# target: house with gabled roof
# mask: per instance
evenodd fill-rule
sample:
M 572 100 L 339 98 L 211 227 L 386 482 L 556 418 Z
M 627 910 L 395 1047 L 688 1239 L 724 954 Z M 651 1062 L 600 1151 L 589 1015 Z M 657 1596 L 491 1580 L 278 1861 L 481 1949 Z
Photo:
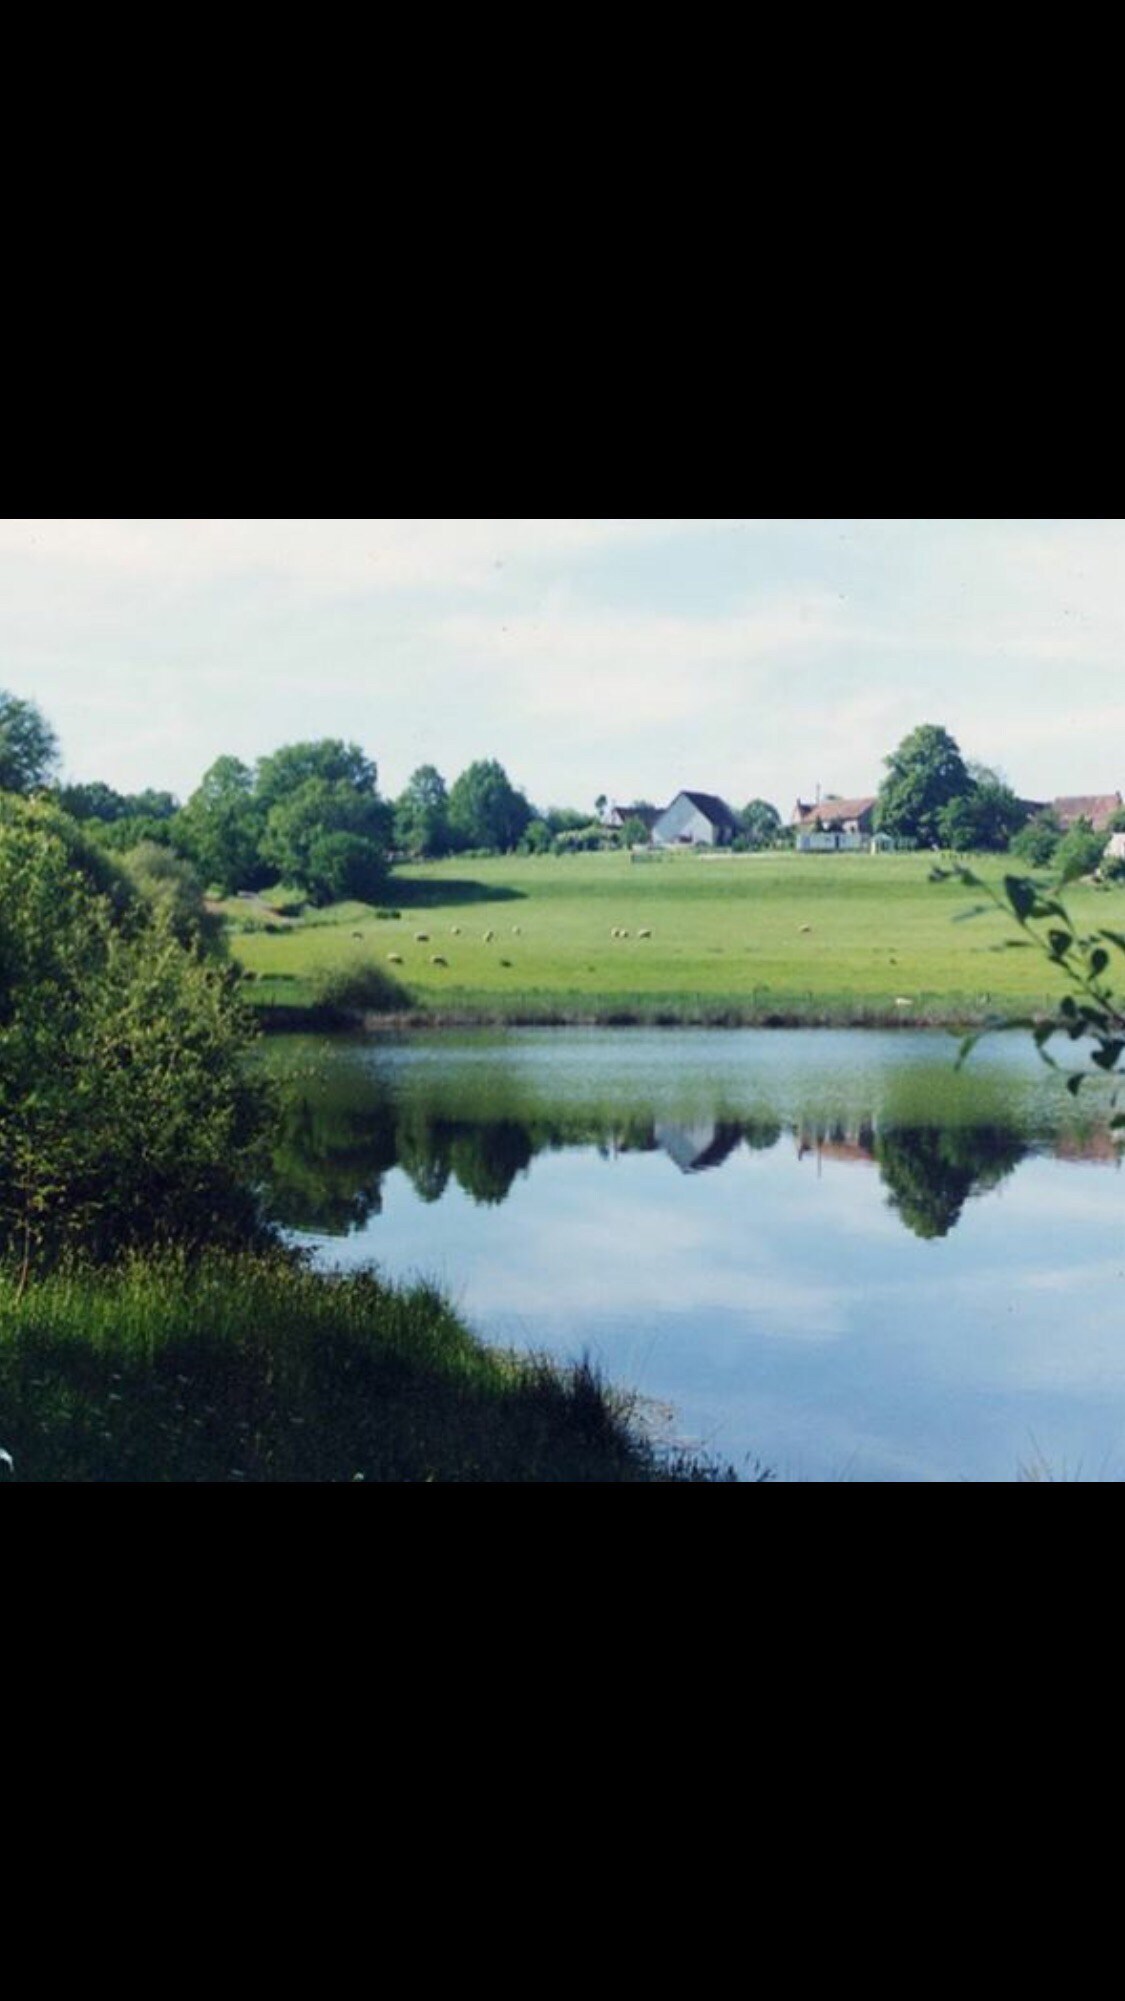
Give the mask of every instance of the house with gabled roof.
M 794 830 L 794 846 L 801 851 L 869 850 L 875 842 L 888 847 L 893 845 L 889 837 L 875 835 L 874 816 L 877 798 L 874 794 L 845 799 L 828 796 L 811 805 L 798 800 L 790 820 Z
M 730 845 L 739 832 L 739 824 L 731 808 L 719 796 L 687 790 L 678 793 L 657 819 L 651 831 L 652 844 L 660 847 L 685 846 L 721 847 Z

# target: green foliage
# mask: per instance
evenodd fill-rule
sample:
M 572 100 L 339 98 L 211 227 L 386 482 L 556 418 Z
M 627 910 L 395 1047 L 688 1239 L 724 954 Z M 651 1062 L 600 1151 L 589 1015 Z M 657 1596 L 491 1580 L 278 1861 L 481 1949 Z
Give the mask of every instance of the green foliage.
M 249 1224 L 244 1177 L 251 1159 L 259 1112 L 241 1065 L 249 1034 L 228 975 L 182 945 L 174 930 L 175 885 L 164 898 L 142 894 L 55 809 L 8 800 L 0 819 L 0 1227 L 31 1255 L 36 1246 L 75 1241 L 103 1246 L 160 1235 L 217 1235 Z
M 971 790 L 949 801 L 938 814 L 939 837 L 946 847 L 959 852 L 1004 852 L 1026 822 L 1025 810 L 1011 788 L 991 774 L 971 780 Z
M 1079 818 L 1067 831 L 1058 845 L 1053 858 L 1054 869 L 1063 883 L 1080 876 L 1090 874 L 1098 867 L 1106 845 L 1107 836 L 1095 832 L 1088 819 Z
M 775 807 L 761 799 L 753 799 L 738 815 L 739 826 L 749 848 L 756 849 L 772 845 L 781 831 L 781 816 Z
M 644 820 L 638 816 L 630 815 L 624 821 L 621 832 L 621 843 L 628 847 L 643 846 L 648 844 L 650 836 Z
M 261 854 L 288 881 L 300 884 L 315 904 L 323 905 L 350 895 L 374 902 L 386 883 L 389 810 L 374 793 L 357 789 L 347 779 L 308 778 L 269 808 Z
M 1010 854 L 1034 868 L 1043 868 L 1051 865 L 1063 834 L 1063 828 L 1055 813 L 1048 807 L 1030 819 L 1022 829 L 1017 832 L 1010 844 Z
M 212 958 L 225 957 L 225 935 L 221 919 L 208 911 L 199 880 L 189 861 L 168 847 L 151 842 L 144 842 L 123 855 L 124 869 L 155 917 L 159 918 L 183 947 Z
M 1029 1031 L 1042 1059 L 1052 1068 L 1061 1068 L 1047 1045 L 1060 1036 L 1072 1043 L 1094 1043 L 1089 1059 L 1092 1069 L 1108 1075 L 1116 1072 L 1125 1049 L 1125 1012 L 1108 976 L 1115 955 L 1125 955 L 1125 934 L 1103 926 L 1080 931 L 1062 898 L 1062 889 L 1082 870 L 1076 857 L 1069 874 L 1061 873 L 1051 882 L 1006 873 L 1000 891 L 960 864 L 932 870 L 931 881 L 956 879 L 986 898 L 963 914 L 970 919 L 994 909 L 1013 921 L 1023 936 L 1005 941 L 1006 949 L 1034 949 L 1064 978 L 1070 989 L 1052 1009 L 1039 1015 L 998 1018 L 985 1029 L 964 1037 L 957 1062 L 963 1063 L 983 1034 L 1001 1030 Z M 1091 1070 L 1069 1070 L 1066 1077 L 1067 1088 L 1076 1096 Z M 1113 1128 L 1125 1128 L 1125 1114 L 1115 1114 L 1110 1122 Z
M 0 689 L 0 790 L 26 795 L 47 784 L 58 763 L 58 744 L 53 730 L 36 706 Z
M 449 852 L 453 843 L 449 820 L 449 798 L 444 779 L 433 765 L 424 765 L 415 770 L 394 807 L 394 839 L 396 848 L 414 858 L 437 858 Z
M 193 861 L 204 884 L 215 885 L 222 896 L 262 886 L 269 880 L 270 866 L 262 859 L 261 846 L 265 825 L 265 809 L 255 794 L 254 774 L 244 763 L 232 756 L 221 756 L 209 769 L 177 819 L 177 839 Z
M 908 735 L 885 761 L 888 773 L 879 792 L 875 816 L 877 829 L 896 838 L 914 840 L 921 845 L 936 846 L 942 841 L 941 813 L 953 800 L 969 795 L 974 787 L 956 742 L 944 728 L 924 723 Z
M 323 967 L 313 978 L 310 985 L 313 1002 L 319 1006 L 344 1010 L 382 1013 L 402 1011 L 410 1007 L 412 998 L 408 989 L 372 961 L 357 959 L 349 962 Z
M 465 847 L 509 853 L 515 849 L 533 817 L 532 809 L 523 794 L 512 786 L 502 766 L 493 759 L 474 762 L 456 780 L 449 794 L 449 822 L 454 834 Z

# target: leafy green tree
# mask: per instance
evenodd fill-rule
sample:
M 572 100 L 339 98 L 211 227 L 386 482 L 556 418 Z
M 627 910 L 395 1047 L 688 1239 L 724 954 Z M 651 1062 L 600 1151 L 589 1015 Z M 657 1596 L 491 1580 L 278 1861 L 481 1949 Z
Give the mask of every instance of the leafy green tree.
M 255 794 L 255 776 L 248 766 L 229 754 L 212 763 L 175 822 L 175 839 L 193 861 L 203 883 L 214 886 L 226 896 L 242 889 L 261 887 L 270 878 L 270 869 L 261 852 L 266 813 Z
M 315 904 L 339 900 L 340 896 L 361 894 L 368 901 L 379 896 L 386 879 L 390 810 L 373 792 L 358 791 L 347 779 L 309 778 L 269 808 L 261 853 L 287 881 L 302 886 Z
M 436 858 L 448 853 L 451 845 L 448 790 L 440 773 L 431 765 L 423 765 L 414 772 L 395 804 L 394 833 L 395 846 L 411 856 Z
M 1033 816 L 1010 842 L 1010 853 L 1034 868 L 1051 866 L 1063 834 L 1062 825 L 1053 811 L 1047 808 Z
M 938 814 L 938 829 L 943 845 L 960 852 L 1004 852 L 1025 824 L 1026 812 L 1013 791 L 995 773 L 984 772 L 971 776 L 971 791 L 951 800 Z
M 940 822 L 942 811 L 955 799 L 968 796 L 974 786 L 954 738 L 942 727 L 923 723 L 902 740 L 897 750 L 884 760 L 888 774 L 879 791 L 875 816 L 877 829 L 894 837 L 927 846 L 940 845 L 943 839 Z
M 775 807 L 767 801 L 755 798 L 738 815 L 740 828 L 751 848 L 763 848 L 773 844 L 781 830 L 781 816 Z
M 106 1250 L 155 1237 L 213 1239 L 251 1228 L 250 1175 L 262 1099 L 245 1072 L 248 1032 L 229 974 L 179 943 L 167 912 L 115 874 L 109 858 L 87 847 L 73 821 L 38 802 L 4 801 L 0 807 L 0 1226 L 23 1253 L 25 1271 L 35 1250 L 69 1243 Z
M 644 820 L 637 815 L 629 815 L 623 823 L 621 834 L 622 844 L 627 847 L 644 846 L 649 843 L 650 835 Z
M 450 791 L 449 814 L 451 827 L 465 846 L 507 852 L 514 850 L 534 815 L 524 795 L 512 786 L 502 766 L 496 760 L 482 760 L 472 764 L 458 777 Z
M 322 739 L 284 746 L 274 753 L 258 760 L 255 793 L 257 801 L 266 813 L 276 804 L 298 792 L 311 780 L 348 788 L 359 797 L 371 801 L 377 800 L 377 768 L 358 745 L 335 739 Z
M 1090 821 L 1080 816 L 1065 833 L 1054 854 L 1053 865 L 1066 881 L 1078 876 L 1090 874 L 1098 867 L 1106 845 L 1107 836 L 1095 832 Z
M 47 785 L 58 763 L 58 743 L 53 731 L 38 708 L 33 704 L 0 690 L 0 790 L 26 795 Z

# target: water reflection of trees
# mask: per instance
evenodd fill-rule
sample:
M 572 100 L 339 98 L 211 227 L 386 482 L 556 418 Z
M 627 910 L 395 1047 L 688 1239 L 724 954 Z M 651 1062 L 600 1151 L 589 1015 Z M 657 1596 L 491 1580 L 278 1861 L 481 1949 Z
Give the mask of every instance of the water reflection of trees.
M 432 1097 L 402 1096 L 355 1078 L 294 1081 L 286 1087 L 267 1194 L 269 1213 L 287 1227 L 337 1236 L 358 1230 L 381 1209 L 383 1178 L 394 1165 L 401 1167 L 421 1201 L 437 1202 L 453 1185 L 477 1205 L 500 1205 L 540 1153 L 582 1147 L 595 1147 L 607 1161 L 618 1155 L 661 1152 L 685 1176 L 717 1170 L 743 1146 L 758 1153 L 776 1146 L 786 1130 L 793 1136 L 799 1157 L 814 1156 L 818 1163 L 876 1162 L 892 1209 L 907 1229 L 923 1239 L 943 1238 L 957 1223 L 968 1198 L 998 1185 L 1030 1150 L 1031 1141 L 1003 1122 L 946 1126 L 904 1120 L 884 1123 L 871 1119 L 783 1122 L 774 1116 L 740 1117 L 694 1110 L 682 1118 L 600 1107 L 546 1111 L 508 1107 L 493 1117 L 467 1104 L 450 1117 L 435 1090 Z M 1052 1147 L 1063 1157 L 1103 1157 L 1071 1139 L 1055 1136 Z
M 954 1227 L 969 1196 L 995 1187 L 1010 1174 L 1030 1149 L 1011 1128 L 987 1125 L 971 1127 L 900 1126 L 882 1129 L 874 1135 L 874 1150 L 882 1179 L 889 1192 L 889 1205 L 916 1236 L 929 1239 L 945 1236 Z

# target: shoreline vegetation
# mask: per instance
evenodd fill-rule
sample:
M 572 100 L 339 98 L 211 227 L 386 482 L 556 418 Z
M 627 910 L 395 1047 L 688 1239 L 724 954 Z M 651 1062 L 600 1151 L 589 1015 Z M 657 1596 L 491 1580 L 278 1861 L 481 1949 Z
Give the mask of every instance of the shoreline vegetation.
M 258 1252 L 194 1253 L 175 1248 L 132 1254 L 108 1267 L 65 1263 L 21 1286 L 10 1268 L 0 1270 L 0 1482 L 135 1482 L 610 1483 L 735 1481 L 734 1469 L 658 1439 L 641 1400 L 608 1384 L 586 1357 L 570 1364 L 495 1349 L 477 1336 L 432 1285 L 395 1286 L 370 1269 L 339 1275 L 313 1270 L 300 1254 L 276 1247 Z

